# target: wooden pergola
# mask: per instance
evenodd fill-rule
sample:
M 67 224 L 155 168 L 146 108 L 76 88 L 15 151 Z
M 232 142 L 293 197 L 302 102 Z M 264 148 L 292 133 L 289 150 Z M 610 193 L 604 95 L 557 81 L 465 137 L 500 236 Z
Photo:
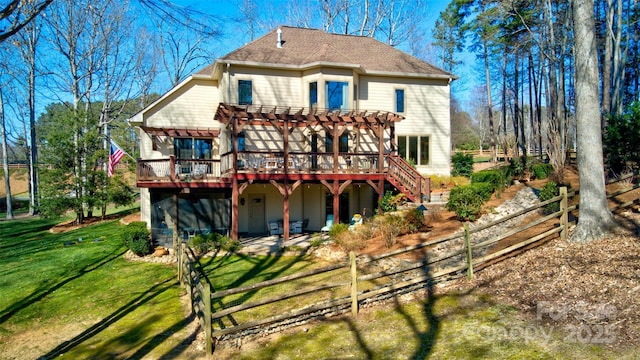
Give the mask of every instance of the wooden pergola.
M 272 126 L 282 135 L 284 162 L 283 176 L 268 178 L 261 176 L 260 180 L 268 180 L 283 196 L 283 234 L 285 242 L 289 240 L 289 197 L 303 182 L 304 177 L 299 174 L 289 176 L 289 135 L 297 128 L 322 128 L 336 140 L 350 127 L 372 133 L 378 140 L 377 162 L 378 170 L 375 175 L 364 175 L 360 177 L 374 188 L 380 197 L 384 188 L 384 133 L 388 129 L 393 153 L 395 148 L 394 137 L 394 123 L 404 119 L 403 116 L 391 112 L 371 111 L 350 111 L 287 107 L 282 106 L 240 105 L 220 103 L 214 117 L 230 131 L 232 146 L 232 158 L 233 170 L 231 175 L 232 195 L 232 221 L 230 234 L 233 239 L 238 239 L 238 208 L 240 194 L 257 178 L 238 172 L 238 137 L 246 125 Z M 333 172 L 313 177 L 322 184 L 333 194 L 333 219 L 339 219 L 339 195 L 353 182 L 353 177 L 339 172 L 338 166 L 339 150 L 339 141 L 333 141 Z

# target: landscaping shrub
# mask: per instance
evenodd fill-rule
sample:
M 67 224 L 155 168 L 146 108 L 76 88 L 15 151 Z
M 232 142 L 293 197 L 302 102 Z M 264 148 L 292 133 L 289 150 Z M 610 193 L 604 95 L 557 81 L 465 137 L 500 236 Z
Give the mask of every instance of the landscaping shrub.
M 559 187 L 557 183 L 552 181 L 548 181 L 543 187 L 540 192 L 539 197 L 539 201 L 543 202 L 552 198 L 559 195 Z M 559 210 L 559 206 L 560 206 L 559 202 L 555 202 L 549 204 L 544 207 L 543 212 L 545 214 L 550 214 L 555 212 Z
M 493 189 L 492 191 L 502 191 L 507 184 L 505 182 L 505 174 L 503 171 L 495 169 L 497 170 L 485 170 L 477 172 L 472 174 L 471 179 L 471 184 L 478 183 L 486 183 L 491 185 Z
M 413 233 L 425 230 L 424 211 L 417 208 L 414 209 L 410 209 L 405 211 L 402 215 L 404 223 L 403 229 L 405 233 Z
M 615 176 L 620 174 L 630 168 L 635 171 L 640 165 L 640 149 L 636 141 L 640 136 L 640 102 L 635 101 L 623 114 L 610 116 L 608 119 L 606 128 L 603 134 L 603 147 L 606 167 L 610 176 Z
M 492 184 L 484 182 L 479 182 L 477 183 L 473 183 L 469 185 L 473 190 L 475 192 L 482 198 L 483 202 L 485 202 L 489 200 L 494 191 L 494 187 Z
M 517 178 L 523 176 L 526 170 L 528 170 L 528 159 L 525 157 L 520 157 L 516 158 L 512 158 L 510 161 L 510 165 L 509 166 L 512 176 Z
M 348 228 L 348 224 L 339 223 L 333 225 L 329 231 L 329 236 L 335 243 L 337 245 L 346 252 L 359 250 L 363 249 L 366 245 L 365 240 L 358 232 L 354 231 L 350 231 Z M 365 226 L 357 226 L 359 228 Z
M 387 190 L 384 195 L 379 202 L 379 207 L 383 213 L 397 210 L 397 207 L 405 202 L 406 202 L 406 196 L 401 193 L 394 195 L 391 191 Z
M 145 222 L 133 222 L 127 225 L 122 235 L 123 243 L 135 254 L 139 256 L 143 256 L 151 253 L 153 246 L 152 248 L 151 238 Z
M 487 183 L 477 183 L 466 186 L 462 186 L 452 189 L 449 196 L 449 200 L 445 206 L 447 210 L 455 212 L 460 220 L 465 220 L 474 221 L 480 213 L 483 203 L 489 199 L 493 191 L 492 189 L 492 185 Z
M 203 254 L 211 250 L 218 249 L 225 250 L 233 253 L 239 250 L 242 246 L 240 242 L 223 235 L 216 233 L 212 233 L 204 235 L 199 234 L 192 237 L 187 244 L 198 254 Z
M 212 234 L 206 235 L 197 234 L 188 240 L 188 246 L 196 252 L 194 253 L 201 254 L 205 253 L 211 249 L 214 248 L 215 244 Z
M 377 216 L 374 220 L 375 232 L 381 235 L 384 241 L 387 248 L 389 248 L 395 245 L 397 241 L 397 236 L 402 233 L 403 227 L 403 221 L 402 217 L 396 215 L 386 214 L 383 216 Z
M 457 153 L 452 156 L 453 171 L 452 169 L 452 176 L 461 176 L 470 177 L 473 171 L 473 155 L 469 154 Z
M 217 243 L 220 248 L 229 252 L 234 253 L 238 251 L 242 248 L 242 244 L 237 240 L 234 240 L 226 236 L 215 233 L 213 234 L 217 236 Z
M 536 163 L 531 166 L 531 171 L 534 179 L 545 179 L 549 177 L 553 172 L 554 170 L 552 165 L 550 164 L 540 163 Z

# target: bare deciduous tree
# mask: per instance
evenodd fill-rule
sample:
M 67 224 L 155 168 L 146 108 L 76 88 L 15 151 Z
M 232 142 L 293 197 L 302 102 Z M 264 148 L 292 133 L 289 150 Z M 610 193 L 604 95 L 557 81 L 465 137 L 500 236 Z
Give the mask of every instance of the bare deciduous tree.
M 33 1 L 15 0 L 11 0 L 2 8 L 0 8 L 0 22 L 7 24 L 0 31 L 0 42 L 2 42 L 20 31 L 33 20 L 51 4 L 54 0 Z

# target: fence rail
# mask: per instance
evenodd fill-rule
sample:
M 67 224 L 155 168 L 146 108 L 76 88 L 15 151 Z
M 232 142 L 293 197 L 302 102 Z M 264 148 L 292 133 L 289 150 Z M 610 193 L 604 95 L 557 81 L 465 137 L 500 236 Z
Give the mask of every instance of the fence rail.
M 568 193 L 566 188 L 561 188 L 560 195 L 490 223 L 472 228 L 466 224 L 463 231 L 437 239 L 429 239 L 421 243 L 374 256 L 356 256 L 352 252 L 349 258 L 339 263 L 241 287 L 210 293 L 210 286 L 195 265 L 197 260 L 192 251 L 183 244 L 178 254 L 179 274 L 181 282 L 189 289 L 195 312 L 207 334 L 207 351 L 213 351 L 216 341 L 279 331 L 285 328 L 302 324 L 316 318 L 324 318 L 350 312 L 357 317 L 358 308 L 405 293 L 427 288 L 444 280 L 466 276 L 472 279 L 475 270 L 485 267 L 526 247 L 536 245 L 556 237 L 566 238 L 570 213 L 577 217 L 578 204 L 569 205 L 576 202 L 578 192 Z M 493 229 L 510 220 L 525 223 L 519 227 L 496 231 L 499 235 L 483 236 L 486 229 Z M 608 197 L 613 198 L 638 189 L 639 185 L 635 184 L 625 189 L 611 193 Z M 635 199 L 614 204 L 613 209 L 618 210 L 638 203 L 637 193 Z M 559 203 L 559 210 L 547 215 L 541 215 L 541 210 L 552 203 Z M 537 235 L 524 238 L 524 231 Z

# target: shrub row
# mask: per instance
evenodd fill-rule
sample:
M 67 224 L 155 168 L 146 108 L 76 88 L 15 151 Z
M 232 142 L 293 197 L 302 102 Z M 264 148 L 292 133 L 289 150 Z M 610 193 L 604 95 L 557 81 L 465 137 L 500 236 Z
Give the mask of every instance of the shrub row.
M 228 251 L 233 253 L 239 250 L 242 246 L 240 242 L 218 233 L 210 233 L 208 234 L 199 234 L 192 237 L 189 241 L 188 245 L 198 254 L 203 254 L 211 250 L 219 249 Z

